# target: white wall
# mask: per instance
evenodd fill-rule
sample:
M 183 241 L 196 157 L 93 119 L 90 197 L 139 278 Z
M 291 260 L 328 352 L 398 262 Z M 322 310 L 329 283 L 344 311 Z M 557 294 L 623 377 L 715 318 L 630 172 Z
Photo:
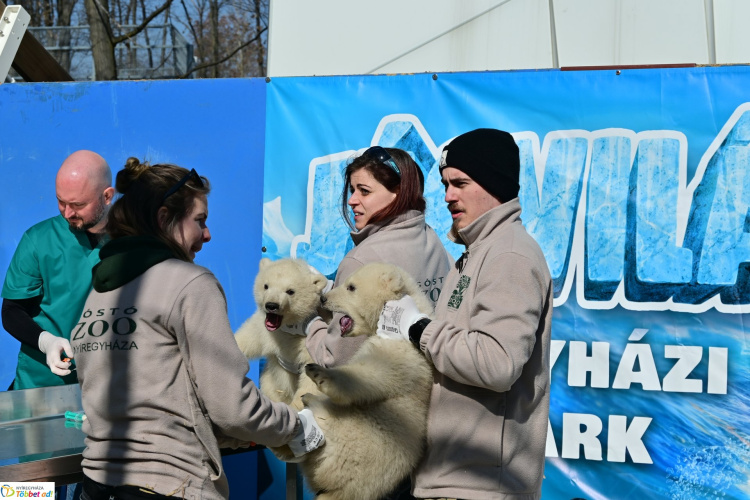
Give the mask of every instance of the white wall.
M 750 1 L 744 0 L 380 0 L 376 2 L 360 0 L 271 0 L 268 65 L 269 76 L 297 76 L 351 74 L 471 71 L 589 66 L 672 64 L 684 63 L 707 64 L 750 63 L 750 31 L 746 27 L 750 14 Z M 550 23 L 550 5 L 555 13 Z

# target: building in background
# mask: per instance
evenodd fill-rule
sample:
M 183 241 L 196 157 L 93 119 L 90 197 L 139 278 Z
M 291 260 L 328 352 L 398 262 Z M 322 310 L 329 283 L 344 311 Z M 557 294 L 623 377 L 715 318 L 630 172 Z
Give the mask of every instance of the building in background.
M 742 20 L 750 18 L 750 2 L 739 0 L 475 0 L 468 2 L 449 0 L 382 0 L 378 2 L 354 2 L 347 0 L 292 0 L 272 1 L 270 6 L 268 76 L 294 76 L 506 70 L 602 66 L 750 63 L 750 33 Z

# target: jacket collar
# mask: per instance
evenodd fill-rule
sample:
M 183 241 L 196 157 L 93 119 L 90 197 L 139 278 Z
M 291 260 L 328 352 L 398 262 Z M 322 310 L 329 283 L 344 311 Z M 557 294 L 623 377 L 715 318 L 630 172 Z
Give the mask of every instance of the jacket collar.
M 465 227 L 457 232 L 452 227 L 447 236 L 451 241 L 466 246 L 467 248 L 480 242 L 484 239 L 498 227 L 508 225 L 520 220 L 521 208 L 518 197 L 491 209 L 480 216 L 475 220 Z
M 176 257 L 166 244 L 151 236 L 128 236 L 113 240 L 104 245 L 99 254 L 101 262 L 94 267 L 92 272 L 93 286 L 97 292 L 105 292 L 113 290 L 131 281 L 142 274 L 151 267 L 165 260 Z
M 369 224 L 359 231 L 355 231 L 351 232 L 351 237 L 355 245 L 358 245 L 368 237 L 377 232 L 393 226 L 402 224 L 405 226 L 414 223 L 415 220 L 424 220 L 424 214 L 416 210 L 410 210 L 391 219 L 377 223 Z M 410 224 L 403 224 L 408 222 Z

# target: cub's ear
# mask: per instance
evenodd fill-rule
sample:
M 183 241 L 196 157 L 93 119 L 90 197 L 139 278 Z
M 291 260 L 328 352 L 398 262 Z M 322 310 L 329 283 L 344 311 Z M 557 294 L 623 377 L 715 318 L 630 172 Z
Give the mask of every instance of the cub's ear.
M 402 275 L 397 268 L 389 266 L 386 272 L 380 275 L 380 283 L 383 288 L 390 291 L 395 294 L 401 292 L 404 288 L 405 284 Z
M 263 269 L 264 268 L 272 262 L 269 258 L 262 258 L 259 263 L 259 269 Z
M 318 273 L 310 274 L 311 283 L 316 287 L 319 292 L 323 290 L 327 284 L 328 281 L 326 277 Z

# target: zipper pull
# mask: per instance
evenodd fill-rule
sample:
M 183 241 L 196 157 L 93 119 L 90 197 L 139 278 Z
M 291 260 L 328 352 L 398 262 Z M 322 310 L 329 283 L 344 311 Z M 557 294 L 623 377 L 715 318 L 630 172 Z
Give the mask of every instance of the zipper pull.
M 462 273 L 464 267 L 469 255 L 469 250 L 467 249 L 461 256 L 457 262 L 456 261 L 456 265 L 459 271 L 459 273 Z

